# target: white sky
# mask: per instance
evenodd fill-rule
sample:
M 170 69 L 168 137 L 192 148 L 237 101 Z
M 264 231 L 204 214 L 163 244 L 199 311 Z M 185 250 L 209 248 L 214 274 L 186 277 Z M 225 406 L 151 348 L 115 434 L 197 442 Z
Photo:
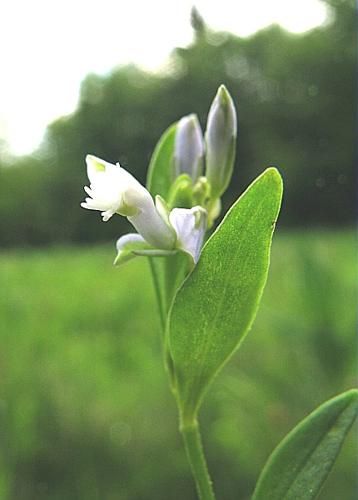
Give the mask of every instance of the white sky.
M 0 137 L 6 140 L 14 154 L 27 154 L 39 145 L 47 124 L 59 116 L 72 112 L 76 106 L 81 81 L 89 72 L 104 73 L 116 65 L 132 61 L 149 69 L 156 69 L 164 63 L 170 52 L 175 46 L 186 46 L 192 39 L 192 32 L 189 21 L 191 8 L 194 3 L 208 25 L 213 29 L 230 31 L 240 36 L 246 36 L 271 23 L 277 22 L 287 29 L 297 33 L 311 29 L 325 21 L 327 17 L 326 7 L 318 0 L 108 0 L 2 0 L 0 11 Z

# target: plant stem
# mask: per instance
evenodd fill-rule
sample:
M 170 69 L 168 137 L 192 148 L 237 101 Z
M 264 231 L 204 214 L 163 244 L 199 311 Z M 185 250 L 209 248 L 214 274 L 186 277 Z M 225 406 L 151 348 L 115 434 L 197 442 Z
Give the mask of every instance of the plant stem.
M 161 296 L 159 277 L 154 263 L 153 262 L 153 258 L 148 258 L 148 259 L 150 266 L 153 282 L 156 297 L 159 311 L 160 321 L 161 326 L 162 334 L 164 334 L 166 318 L 166 314 L 165 307 L 163 303 L 162 294 Z
M 187 455 L 191 468 L 200 500 L 215 500 L 215 497 L 210 476 L 208 470 L 201 439 L 198 423 L 196 419 L 189 418 L 191 420 L 183 419 L 180 428 L 184 442 Z M 157 269 L 151 258 L 149 260 L 158 304 L 163 336 L 165 332 L 165 329 L 168 304 L 170 304 L 175 294 L 175 292 L 185 277 L 185 274 L 180 274 L 180 266 L 184 263 L 178 258 L 174 263 L 174 269 L 168 268 L 164 269 L 164 275 L 166 279 L 164 283 L 165 294 L 167 304 L 163 303 L 163 295 L 161 292 L 161 285 L 163 285 L 158 274 Z M 164 361 L 169 375 L 171 388 L 174 395 L 177 398 L 175 386 L 175 378 L 169 349 L 167 344 L 167 340 L 164 336 Z M 178 273 L 182 278 L 178 283 Z
M 200 500 L 215 500 L 215 497 L 204 454 L 199 428 L 197 420 L 192 423 L 182 425 L 180 430 L 183 437 L 186 451 L 191 468 L 195 481 Z

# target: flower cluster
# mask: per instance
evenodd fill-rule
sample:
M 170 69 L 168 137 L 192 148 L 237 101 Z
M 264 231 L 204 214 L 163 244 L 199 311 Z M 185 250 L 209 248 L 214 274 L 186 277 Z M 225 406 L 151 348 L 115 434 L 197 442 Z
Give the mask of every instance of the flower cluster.
M 179 251 L 185 252 L 191 259 L 194 264 L 198 261 L 206 230 L 220 213 L 220 198 L 230 181 L 234 160 L 237 129 L 235 108 L 227 89 L 221 85 L 209 111 L 207 127 L 204 140 L 200 125 L 196 115 L 190 115 L 183 118 L 177 123 L 172 162 L 173 183 L 167 201 L 157 195 L 154 200 L 148 190 L 143 186 L 128 172 L 118 164 L 114 165 L 91 155 L 86 156 L 87 170 L 90 186 L 84 188 L 88 196 L 81 206 L 87 209 L 100 211 L 104 221 L 108 221 L 114 214 L 125 216 L 138 232 L 122 236 L 117 242 L 117 256 L 114 264 L 120 264 L 138 255 L 155 256 L 165 256 L 174 254 Z M 207 167 L 203 178 L 204 162 Z

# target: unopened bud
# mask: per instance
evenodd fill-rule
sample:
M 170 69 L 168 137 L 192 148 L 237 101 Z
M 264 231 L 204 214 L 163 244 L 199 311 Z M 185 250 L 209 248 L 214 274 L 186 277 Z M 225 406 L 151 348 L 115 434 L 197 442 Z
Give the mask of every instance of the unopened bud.
M 211 198 L 219 198 L 226 189 L 230 181 L 234 164 L 237 130 L 237 121 L 235 108 L 231 97 L 225 86 L 221 84 L 214 99 L 209 112 L 206 133 L 205 132 L 206 148 L 206 176 L 211 186 Z
M 196 205 L 205 206 L 208 199 L 209 199 L 210 195 L 210 185 L 206 178 L 207 177 L 200 177 L 193 187 L 193 191 L 194 203 Z
M 204 151 L 204 141 L 200 125 L 197 117 L 195 114 L 191 114 L 182 118 L 178 124 L 175 138 L 174 157 L 174 166 L 175 176 L 177 177 L 182 174 L 188 174 L 195 183 L 201 174 L 202 176 Z
M 177 207 L 184 208 L 191 208 L 193 205 L 193 182 L 191 178 L 186 174 L 182 174 L 175 180 L 170 189 L 168 197 L 168 206 L 171 208 Z

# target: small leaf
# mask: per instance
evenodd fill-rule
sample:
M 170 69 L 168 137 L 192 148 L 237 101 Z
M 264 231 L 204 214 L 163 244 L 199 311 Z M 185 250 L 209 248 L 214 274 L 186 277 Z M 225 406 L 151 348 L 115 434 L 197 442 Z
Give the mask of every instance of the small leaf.
M 183 419 L 194 420 L 208 384 L 238 346 L 249 329 L 254 319 L 267 277 L 271 239 L 282 198 L 282 180 L 276 169 L 270 168 L 255 180 L 229 211 L 221 224 L 205 245 L 197 266 L 176 295 L 171 312 L 168 330 L 170 350 L 174 363 L 179 404 Z
M 252 500 L 310 500 L 315 498 L 332 467 L 339 452 L 346 435 L 350 428 L 357 414 L 358 404 L 358 390 L 350 390 L 324 403 L 297 425 L 283 440 L 274 451 L 268 460 L 260 476 Z
M 166 200 L 167 200 L 170 187 L 174 179 L 173 170 L 173 165 L 174 145 L 177 123 L 173 123 L 163 134 L 158 142 L 154 151 L 148 168 L 147 183 L 147 188 L 153 196 L 159 195 Z

